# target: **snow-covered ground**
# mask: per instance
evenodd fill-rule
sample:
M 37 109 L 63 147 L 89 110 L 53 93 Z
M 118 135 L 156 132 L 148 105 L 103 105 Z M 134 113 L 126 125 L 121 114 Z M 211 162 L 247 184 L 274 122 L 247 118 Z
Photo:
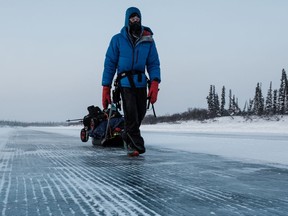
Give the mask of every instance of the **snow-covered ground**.
M 204 122 L 194 121 L 179 122 L 178 124 L 167 124 L 167 123 L 152 125 L 142 125 L 142 132 L 153 132 L 146 139 L 146 143 L 152 143 L 156 145 L 170 148 L 193 152 L 218 155 L 244 161 L 288 165 L 288 116 L 284 117 L 274 117 L 273 119 L 267 120 L 255 117 L 251 120 L 248 121 L 241 117 L 223 117 L 205 121 Z
M 242 160 L 259 163 L 265 163 L 288 166 L 288 116 L 275 118 L 272 120 L 266 120 L 258 118 L 254 118 L 248 121 L 240 117 L 234 117 L 234 119 L 227 117 L 223 117 L 205 121 L 190 121 L 180 122 L 173 124 L 164 123 L 152 125 L 141 125 L 142 133 L 145 139 L 147 148 L 150 146 L 161 147 L 199 153 L 217 155 L 232 158 L 238 160 Z M 51 132 L 55 132 L 79 138 L 79 135 L 81 127 L 71 126 L 69 127 L 38 127 L 32 129 Z M 0 147 L 5 141 L 13 129 L 9 128 L 0 128 Z
M 147 144 L 152 143 L 155 145 L 175 149 L 193 152 L 209 154 L 222 156 L 249 162 L 262 163 L 266 163 L 277 166 L 281 164 L 287 167 L 288 163 L 288 116 L 275 118 L 268 120 L 255 117 L 251 120 L 248 121 L 241 117 L 234 117 L 234 120 L 230 117 L 223 117 L 201 122 L 199 121 L 192 121 L 180 122 L 177 124 L 167 124 L 167 123 L 152 125 L 143 125 L 142 129 L 144 136 L 149 132 L 149 136 L 145 137 Z
M 269 120 L 264 118 L 254 117 L 250 119 L 246 119 L 242 117 L 236 117 L 223 117 L 202 121 L 186 121 L 178 122 L 178 124 L 170 124 L 164 123 L 152 125 L 143 125 L 142 129 L 146 131 L 151 131 L 174 132 L 202 132 L 206 133 L 208 132 L 219 133 L 259 133 L 280 134 L 284 134 L 288 135 L 288 116 L 283 117 L 279 116 L 270 117 Z

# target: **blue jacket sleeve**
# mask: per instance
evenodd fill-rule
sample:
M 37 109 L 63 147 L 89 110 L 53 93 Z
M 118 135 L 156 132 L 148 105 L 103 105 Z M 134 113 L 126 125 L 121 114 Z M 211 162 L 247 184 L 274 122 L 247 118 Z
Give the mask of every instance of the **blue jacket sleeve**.
M 156 80 L 160 83 L 161 82 L 160 67 L 160 63 L 158 54 L 156 46 L 154 41 L 153 40 L 150 52 L 150 55 L 148 56 L 147 63 L 147 71 L 149 75 L 150 80 Z
M 111 40 L 108 48 L 106 54 L 104 65 L 104 69 L 102 77 L 102 86 L 111 86 L 113 79 L 114 75 L 115 75 L 118 63 L 119 55 L 119 48 L 118 44 L 117 35 L 115 35 Z

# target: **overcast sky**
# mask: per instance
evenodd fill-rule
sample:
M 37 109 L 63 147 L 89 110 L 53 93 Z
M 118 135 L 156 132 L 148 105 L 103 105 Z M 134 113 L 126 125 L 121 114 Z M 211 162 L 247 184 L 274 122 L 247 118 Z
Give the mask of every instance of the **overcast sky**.
M 81 118 L 87 114 L 86 106 L 93 105 L 102 106 L 101 99 L 102 92 L 101 81 L 105 54 L 111 37 L 120 31 L 124 24 L 125 10 L 132 5 L 138 7 L 142 13 L 142 23 L 152 29 L 160 58 L 162 78 L 159 95 L 155 108 L 158 115 L 171 114 L 185 111 L 189 108 L 207 108 L 206 98 L 211 84 L 216 86 L 216 91 L 220 96 L 222 86 L 226 86 L 226 96 L 230 88 L 239 101 L 239 106 L 243 108 L 246 100 L 253 98 L 257 82 L 261 82 L 265 98 L 271 80 L 273 84 L 273 89 L 279 89 L 282 68 L 288 69 L 288 30 L 287 26 L 288 14 L 288 0 L 184 0 L 178 1 L 156 0 L 135 1 L 95 0 L 0 0 L 0 120 L 39 121 L 64 121 L 71 118 Z

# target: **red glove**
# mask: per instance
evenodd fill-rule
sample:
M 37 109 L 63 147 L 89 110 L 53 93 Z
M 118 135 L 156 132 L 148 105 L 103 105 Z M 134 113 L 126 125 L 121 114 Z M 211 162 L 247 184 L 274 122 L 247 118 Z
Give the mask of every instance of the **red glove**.
M 104 109 L 107 109 L 108 108 L 108 104 L 111 104 L 110 88 L 109 86 L 103 86 L 102 95 L 102 104 Z
M 158 93 L 158 89 L 159 83 L 156 81 L 152 81 L 150 87 L 148 95 L 148 99 L 149 97 L 150 99 L 151 104 L 154 104 L 157 100 Z

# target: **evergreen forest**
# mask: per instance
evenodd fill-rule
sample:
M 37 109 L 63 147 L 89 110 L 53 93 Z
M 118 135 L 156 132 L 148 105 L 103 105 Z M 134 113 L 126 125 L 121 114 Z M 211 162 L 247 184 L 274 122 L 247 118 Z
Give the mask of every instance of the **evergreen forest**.
M 215 85 L 210 85 L 209 95 L 207 97 L 208 111 L 208 115 L 211 117 L 234 115 L 246 116 L 253 115 L 262 116 L 281 115 L 288 114 L 288 84 L 286 72 L 283 68 L 282 75 L 280 81 L 280 85 L 279 89 L 272 89 L 272 83 L 271 81 L 266 97 L 263 93 L 261 83 L 257 83 L 255 90 L 255 94 L 253 98 L 248 100 L 243 107 L 242 111 L 238 103 L 238 98 L 232 95 L 232 89 L 229 90 L 228 101 L 228 109 L 226 109 L 226 90 L 224 85 L 222 88 L 221 95 L 219 99 L 218 93 L 215 92 Z
M 210 85 L 208 96 L 206 97 L 207 101 L 207 109 L 193 109 L 189 108 L 186 112 L 174 114 L 172 115 L 160 116 L 156 118 L 152 115 L 147 115 L 142 123 L 148 124 L 152 124 L 164 122 L 174 122 L 184 120 L 201 120 L 218 117 L 225 116 L 229 116 L 233 119 L 233 116 L 242 116 L 251 119 L 251 116 L 270 117 L 274 115 L 288 115 L 288 86 L 287 75 L 285 69 L 282 69 L 282 74 L 281 76 L 279 89 L 272 89 L 272 82 L 270 82 L 270 86 L 266 95 L 262 92 L 262 88 L 261 83 L 257 83 L 255 90 L 255 94 L 253 98 L 248 100 L 245 104 L 242 110 L 238 103 L 238 98 L 232 94 L 232 89 L 229 90 L 227 95 L 225 86 L 223 86 L 221 92 L 220 96 L 215 90 L 215 85 Z

